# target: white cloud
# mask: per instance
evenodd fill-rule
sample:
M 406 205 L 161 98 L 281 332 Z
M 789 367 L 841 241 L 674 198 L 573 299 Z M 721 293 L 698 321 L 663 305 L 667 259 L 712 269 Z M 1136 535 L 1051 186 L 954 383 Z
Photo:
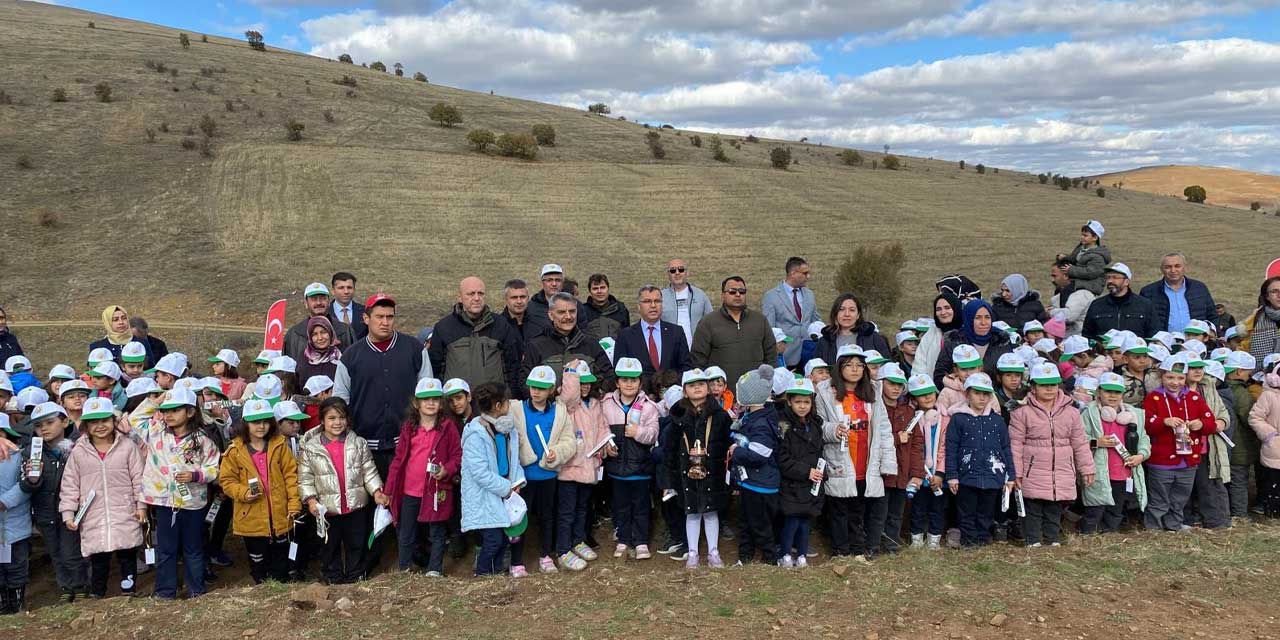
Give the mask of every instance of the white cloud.
M 848 43 L 846 48 L 897 41 L 958 36 L 990 36 L 999 37 L 1030 33 L 1069 33 L 1076 36 L 1089 37 L 1140 32 L 1189 23 L 1209 17 L 1240 15 L 1264 7 L 1280 5 L 1276 0 L 1078 0 L 1067 5 L 1059 0 L 991 0 L 957 13 L 916 18 L 904 25 L 877 34 L 859 37 Z
M 670 32 L 639 32 L 616 28 L 613 16 L 593 17 L 555 29 L 479 12 L 470 7 L 451 7 L 427 16 L 382 16 L 373 11 L 359 11 L 306 21 L 301 26 L 316 55 L 332 58 L 347 52 L 360 61 L 403 61 L 409 68 L 425 70 L 438 82 L 460 86 L 494 88 L 507 92 L 536 92 L 545 94 L 580 88 L 611 88 L 638 90 L 684 83 L 716 82 L 748 72 L 814 61 L 818 58 L 809 45 L 797 42 L 773 42 L 727 35 L 686 36 Z M 546 18 L 538 6 L 525 3 L 524 7 Z

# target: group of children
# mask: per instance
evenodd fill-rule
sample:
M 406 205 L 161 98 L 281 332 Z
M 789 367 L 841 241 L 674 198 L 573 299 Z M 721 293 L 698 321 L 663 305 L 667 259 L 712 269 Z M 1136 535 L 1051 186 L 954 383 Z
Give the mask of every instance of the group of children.
M 526 576 L 526 538 L 536 530 L 538 549 L 530 556 L 540 572 L 580 571 L 599 558 L 590 528 L 607 507 L 615 538 L 614 559 L 651 559 L 651 509 L 659 507 L 671 540 L 656 551 L 693 567 L 721 567 L 722 516 L 737 511 L 738 561 L 806 567 L 814 521 L 829 539 L 833 555 L 864 561 L 908 547 L 938 550 L 951 530 L 959 547 L 1020 538 L 1030 547 L 1061 545 L 1063 516 L 1076 509 L 1082 533 L 1117 531 L 1134 512 L 1148 529 L 1215 528 L 1249 515 L 1249 473 L 1257 475 L 1258 506 L 1272 516 L 1280 510 L 1280 356 L 1268 358 L 1259 376 L 1249 353 L 1215 343 L 1212 327 L 1194 321 L 1181 338 L 1110 332 L 1100 345 L 1073 336 L 1057 344 L 1033 321 L 1017 337 L 1023 345 L 1000 357 L 992 380 L 976 347 L 961 343 L 950 352 L 954 368 L 938 385 L 927 375 L 908 375 L 908 358 L 929 324 L 906 324 L 892 359 L 851 344 L 839 347 L 833 364 L 811 358 L 799 373 L 762 364 L 730 385 L 718 367 L 644 377 L 640 361 L 623 357 L 615 363 L 616 385 L 606 392 L 585 361 L 532 368 L 519 401 L 500 383 L 470 388 L 462 379 L 419 379 L 386 478 L 380 475 L 366 441 L 351 431 L 351 414 L 326 375 L 312 376 L 298 389 L 296 362 L 265 350 L 254 362 L 259 375 L 251 385 L 239 376 L 239 356 L 227 349 L 208 359 L 212 375 L 198 379 L 182 353 L 167 354 L 147 373 L 127 344 L 118 363 L 106 348 L 91 353 L 85 374 L 57 364 L 41 386 L 24 356 L 10 357 L 0 381 L 0 426 L 11 443 L 0 448 L 0 597 L 8 614 L 24 607 L 33 524 L 40 532 L 64 600 L 107 595 L 111 567 L 118 567 L 120 593 L 134 594 L 140 569 L 155 568 L 155 597 L 177 598 L 180 578 L 189 596 L 204 594 L 209 566 L 230 564 L 221 548 L 228 528 L 242 538 L 254 581 L 303 579 L 315 555 L 329 583 L 359 581 L 369 570 L 370 534 L 394 525 L 399 568 L 441 577 L 449 539 L 467 539 L 477 547 L 474 574 Z

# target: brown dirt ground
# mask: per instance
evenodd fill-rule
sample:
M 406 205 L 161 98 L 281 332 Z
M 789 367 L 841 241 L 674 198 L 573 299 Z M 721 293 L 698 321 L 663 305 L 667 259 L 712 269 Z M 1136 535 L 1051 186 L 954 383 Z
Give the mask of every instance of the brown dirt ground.
M 1145 167 L 1129 171 L 1102 175 L 1093 177 L 1107 187 L 1122 182 L 1124 190 L 1140 191 L 1155 194 L 1183 198 L 1183 191 L 1187 186 L 1199 184 L 1206 189 L 1211 204 L 1247 209 L 1253 201 L 1259 202 L 1262 209 L 1273 213 L 1280 208 L 1280 176 L 1256 173 L 1242 170 L 1220 167 L 1171 165 L 1167 166 Z

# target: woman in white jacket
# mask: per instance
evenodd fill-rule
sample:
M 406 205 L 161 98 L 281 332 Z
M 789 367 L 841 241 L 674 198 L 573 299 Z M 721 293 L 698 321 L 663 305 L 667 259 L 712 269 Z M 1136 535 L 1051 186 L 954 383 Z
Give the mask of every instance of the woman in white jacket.
M 942 293 L 935 297 L 933 311 L 934 323 L 920 339 L 911 373 L 913 375 L 927 375 L 932 379 L 938 356 L 941 352 L 944 337 L 949 331 L 962 327 L 962 305 L 957 297 L 949 293 Z
M 816 410 L 823 424 L 823 457 L 826 462 L 825 492 L 829 499 L 829 519 L 834 556 L 851 555 L 862 561 L 874 556 L 879 548 L 887 512 L 883 476 L 894 475 L 898 472 L 890 422 L 876 385 L 865 364 L 865 356 L 857 346 L 847 345 L 838 352 L 832 378 L 818 384 L 816 391 Z

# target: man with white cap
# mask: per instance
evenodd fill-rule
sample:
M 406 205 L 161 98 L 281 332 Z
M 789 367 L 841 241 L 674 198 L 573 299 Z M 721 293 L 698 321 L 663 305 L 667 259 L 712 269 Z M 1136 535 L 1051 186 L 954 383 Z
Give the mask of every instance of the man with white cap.
M 322 316 L 328 319 L 334 331 L 333 339 L 337 341 L 339 349 L 345 349 L 357 341 L 351 325 L 341 322 L 334 314 L 330 301 L 330 293 L 328 287 L 320 282 L 313 282 L 304 288 L 304 305 L 307 313 L 305 317 L 289 329 L 285 336 L 283 353 L 297 361 L 303 360 L 305 351 L 310 341 L 308 333 L 308 321 L 311 317 Z
M 1105 268 L 1106 288 L 1107 294 L 1099 296 L 1090 305 L 1085 318 L 1082 334 L 1092 340 L 1098 340 L 1109 329 L 1129 330 L 1140 336 L 1152 336 L 1159 328 L 1156 323 L 1151 301 L 1133 292 L 1130 287 L 1133 274 L 1129 267 L 1123 263 L 1115 263 Z
M 790 257 L 785 264 L 785 278 L 778 286 L 765 292 L 762 302 L 762 310 L 766 319 L 772 327 L 780 330 L 792 339 L 787 345 L 784 355 L 785 366 L 793 368 L 800 364 L 801 346 L 805 339 L 808 325 L 818 320 L 815 295 L 807 286 L 812 271 L 807 261 L 800 257 Z
M 712 313 L 714 308 L 705 292 L 689 282 L 689 271 L 685 259 L 674 258 L 667 263 L 668 286 L 661 289 L 661 294 L 663 309 L 662 320 L 680 326 L 683 330 L 690 348 L 694 333 L 702 318 Z
M 541 290 L 530 297 L 524 319 L 530 325 L 524 332 L 525 340 L 528 344 L 540 333 L 551 330 L 552 323 L 548 315 L 552 297 L 562 292 L 565 280 L 563 268 L 558 264 L 550 263 L 542 266 L 540 272 Z M 585 332 L 587 325 L 586 313 L 580 300 L 570 294 L 566 294 L 574 301 L 576 310 L 576 324 Z
M 1157 327 L 1174 333 L 1181 332 L 1191 320 L 1202 320 L 1216 325 L 1218 321 L 1217 307 L 1207 286 L 1202 282 L 1185 276 L 1187 259 L 1181 252 L 1166 253 L 1161 262 L 1162 279 L 1147 285 L 1141 289 L 1140 294 L 1152 302 L 1155 323 Z

